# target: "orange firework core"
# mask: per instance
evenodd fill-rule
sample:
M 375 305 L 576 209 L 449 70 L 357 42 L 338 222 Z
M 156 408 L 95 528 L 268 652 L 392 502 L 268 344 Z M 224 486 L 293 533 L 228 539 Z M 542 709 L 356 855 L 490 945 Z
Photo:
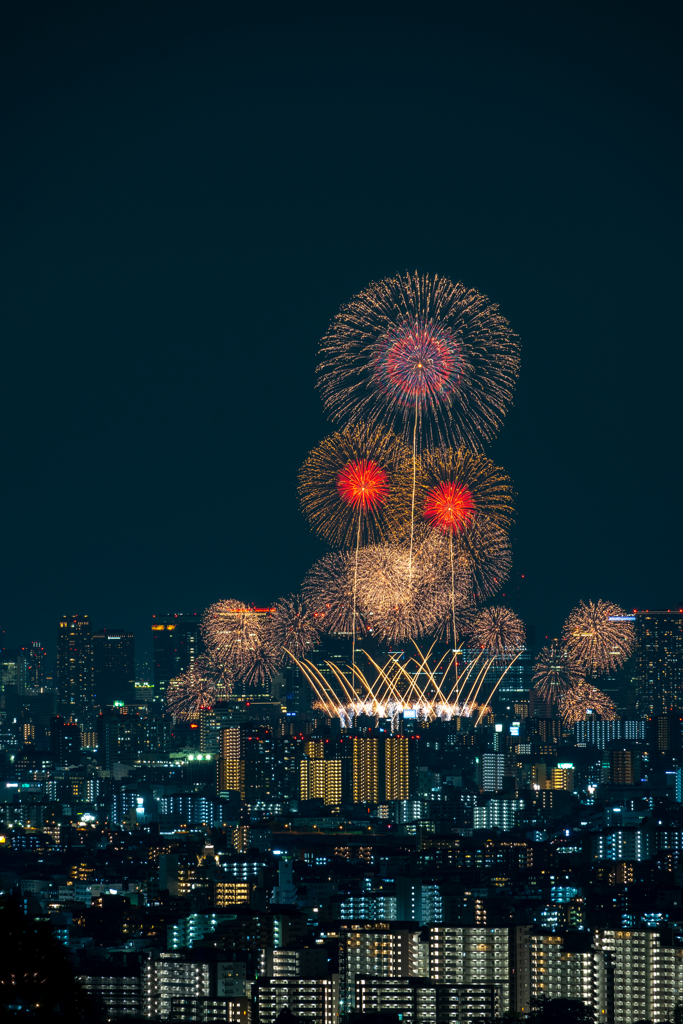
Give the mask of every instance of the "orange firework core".
M 431 525 L 445 533 L 459 533 L 466 529 L 472 522 L 476 509 L 472 495 L 469 489 L 463 485 L 451 482 L 444 482 L 434 487 L 427 493 L 424 505 L 424 515 Z
M 364 511 L 373 510 L 385 502 L 389 494 L 389 489 L 387 473 L 375 462 L 363 459 L 359 459 L 348 463 L 339 473 L 337 477 L 337 488 L 341 498 L 348 504 Z

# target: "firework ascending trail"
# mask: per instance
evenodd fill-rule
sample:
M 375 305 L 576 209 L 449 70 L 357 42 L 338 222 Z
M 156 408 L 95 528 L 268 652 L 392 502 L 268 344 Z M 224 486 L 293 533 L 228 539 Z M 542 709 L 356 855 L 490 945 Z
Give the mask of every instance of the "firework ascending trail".
M 565 645 L 573 661 L 590 677 L 619 669 L 633 652 L 635 642 L 633 625 L 622 608 L 611 602 L 599 600 L 595 603 L 582 601 L 570 614 L 565 623 L 562 636 Z
M 566 692 L 559 698 L 558 705 L 561 717 L 565 724 L 570 726 L 586 719 L 589 713 L 596 715 L 603 720 L 608 721 L 615 720 L 618 716 L 615 705 L 609 697 L 597 688 L 587 683 L 581 683 Z
M 475 645 L 495 656 L 501 656 L 508 655 L 523 648 L 526 642 L 526 632 L 524 624 L 510 609 L 500 606 L 486 608 L 475 618 L 472 629 L 472 639 Z
M 271 610 L 271 615 L 266 621 L 264 629 L 274 660 L 280 665 L 286 662 L 288 654 L 300 658 L 305 657 L 308 651 L 314 646 L 320 635 L 320 618 L 310 610 L 299 595 L 290 595 L 277 601 Z
M 566 648 L 554 641 L 551 645 L 541 649 L 534 664 L 533 679 L 534 685 L 539 695 L 547 700 L 557 700 L 565 693 L 584 681 L 584 675 L 580 668 L 573 662 Z
M 496 433 L 505 414 L 519 370 L 519 343 L 509 324 L 487 297 L 441 277 L 404 273 L 370 285 L 340 310 L 321 343 L 320 386 L 326 408 L 334 420 L 383 426 L 403 432 L 407 438 L 416 436 L 421 450 L 435 443 L 462 444 L 479 451 Z
M 409 452 L 401 439 L 391 432 L 368 428 L 361 425 L 337 432 L 326 439 L 309 454 L 299 474 L 299 492 L 303 511 L 314 530 L 331 544 L 351 547 L 384 540 L 390 531 L 392 518 L 401 515 L 400 500 L 396 492 L 399 477 L 409 471 Z M 403 519 L 408 515 L 408 503 L 404 496 Z

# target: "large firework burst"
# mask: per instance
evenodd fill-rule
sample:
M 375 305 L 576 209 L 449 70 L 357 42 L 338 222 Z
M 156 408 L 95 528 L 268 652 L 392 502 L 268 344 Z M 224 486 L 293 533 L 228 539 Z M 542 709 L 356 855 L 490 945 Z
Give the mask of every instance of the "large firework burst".
M 526 642 L 526 631 L 523 621 L 509 609 L 502 606 L 494 606 L 482 610 L 476 617 L 473 623 L 471 634 L 475 646 L 479 647 L 497 657 L 511 654 L 523 648 Z
M 277 601 L 271 610 L 271 614 L 265 625 L 265 633 L 274 658 L 280 664 L 284 662 L 289 654 L 297 658 L 305 658 L 320 636 L 320 617 L 310 610 L 299 595 L 290 595 Z
M 355 631 L 360 633 L 365 627 L 355 599 L 355 557 L 345 552 L 334 552 L 324 556 L 313 565 L 306 576 L 302 585 L 302 595 L 307 605 L 316 616 L 322 630 L 326 632 L 352 633 L 355 625 Z
M 402 274 L 371 284 L 340 310 L 321 343 L 320 386 L 324 402 L 333 420 L 383 425 L 410 434 L 418 431 L 425 446 L 435 442 L 463 444 L 476 451 L 496 434 L 508 406 L 519 370 L 519 343 L 507 320 L 499 314 L 497 305 L 473 289 L 436 275 Z
M 611 602 L 599 600 L 595 602 L 580 603 L 568 616 L 563 629 L 563 641 L 573 661 L 590 677 L 619 669 L 632 653 L 634 646 L 634 632 L 632 624 L 623 608 Z
M 570 726 L 584 720 L 591 713 L 606 721 L 615 720 L 618 716 L 615 705 L 609 697 L 597 688 L 587 683 L 580 683 L 564 693 L 558 700 L 558 706 L 561 717 L 565 724 Z
M 376 636 L 393 640 L 409 639 L 424 635 L 433 630 L 448 604 L 448 594 L 436 586 L 427 558 L 421 558 L 418 550 L 411 561 L 409 550 L 397 544 L 387 544 L 368 546 L 360 551 L 358 559 L 357 586 L 358 603 L 368 624 Z
M 548 700 L 556 700 L 563 694 L 583 682 L 584 676 L 580 668 L 575 664 L 564 646 L 554 641 L 550 645 L 542 648 L 539 653 L 534 664 L 533 677 L 534 686 L 540 696 Z
M 323 440 L 308 456 L 299 474 L 299 492 L 303 511 L 315 531 L 331 543 L 349 546 L 362 542 L 375 542 L 386 537 L 391 517 L 399 513 L 396 494 L 398 477 L 407 471 L 409 453 L 403 441 L 391 432 L 359 425 L 336 433 Z

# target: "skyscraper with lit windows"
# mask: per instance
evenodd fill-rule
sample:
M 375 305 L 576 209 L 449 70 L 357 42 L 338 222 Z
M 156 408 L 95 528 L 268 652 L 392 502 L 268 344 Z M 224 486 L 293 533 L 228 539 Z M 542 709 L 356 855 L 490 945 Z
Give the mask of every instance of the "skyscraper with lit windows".
M 650 717 L 663 714 L 670 710 L 683 708 L 683 610 L 645 611 L 635 613 L 637 700 L 638 712 L 643 716 Z

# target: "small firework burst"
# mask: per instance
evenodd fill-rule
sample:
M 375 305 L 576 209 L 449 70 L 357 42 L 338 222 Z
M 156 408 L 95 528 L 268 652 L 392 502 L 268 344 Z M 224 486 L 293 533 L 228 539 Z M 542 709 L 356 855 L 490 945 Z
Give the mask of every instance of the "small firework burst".
M 587 683 L 581 683 L 564 692 L 558 701 L 558 707 L 562 720 L 566 725 L 571 726 L 586 719 L 590 715 L 594 715 L 605 721 L 615 720 L 618 716 L 614 703 L 604 692 Z
M 334 420 L 383 426 L 410 434 L 419 432 L 423 448 L 435 442 L 462 445 L 477 451 L 496 434 L 510 401 L 519 369 L 519 343 L 510 326 L 487 297 L 443 277 L 404 273 L 370 285 L 341 309 L 322 341 L 319 384 L 326 407 Z
M 392 518 L 400 512 L 395 494 L 398 480 L 408 464 L 408 453 L 403 441 L 393 433 L 360 425 L 336 433 L 327 438 L 309 454 L 299 474 L 299 491 L 302 508 L 313 529 L 331 544 L 350 546 L 384 539 L 390 530 Z M 409 506 L 402 513 L 407 514 Z
M 315 645 L 320 635 L 320 619 L 307 606 L 299 595 L 290 595 L 277 601 L 271 610 L 271 614 L 266 624 L 266 635 L 275 660 L 280 664 L 284 663 L 289 655 L 299 658 L 306 657 L 308 653 Z
M 263 681 L 273 675 L 275 661 L 267 641 L 265 626 L 270 609 L 255 609 L 235 600 L 222 600 L 210 606 L 204 614 L 201 624 L 201 632 L 209 653 L 232 676 L 249 684 Z
M 495 656 L 508 655 L 523 648 L 526 642 L 526 631 L 523 622 L 509 609 L 500 605 L 483 609 L 477 616 L 474 621 L 471 634 L 475 645 Z
M 619 669 L 633 652 L 635 642 L 633 625 L 626 613 L 621 607 L 611 602 L 600 600 L 596 602 L 580 603 L 570 614 L 565 623 L 562 636 L 563 642 L 572 658 L 587 676 L 595 676 Z
M 313 565 L 306 576 L 302 585 L 302 595 L 323 631 L 329 633 L 352 633 L 354 626 L 354 609 L 356 634 L 364 631 L 365 627 L 355 596 L 355 557 L 345 552 L 334 552 L 324 556 Z
M 550 645 L 541 649 L 534 663 L 533 680 L 536 691 L 546 700 L 556 700 L 563 694 L 584 681 L 584 675 L 578 666 L 574 663 L 565 647 L 554 640 Z
M 359 552 L 357 578 L 357 598 L 364 617 L 375 636 L 393 640 L 410 639 L 428 634 L 436 625 L 447 599 L 447 595 L 437 591 L 427 566 L 418 554 L 411 560 L 409 550 L 397 544 L 387 544 L 368 546 Z
M 178 720 L 187 721 L 198 719 L 203 711 L 212 710 L 220 696 L 215 676 L 211 671 L 207 671 L 203 659 L 198 659 L 182 675 L 171 681 L 168 685 L 165 697 L 167 711 Z

